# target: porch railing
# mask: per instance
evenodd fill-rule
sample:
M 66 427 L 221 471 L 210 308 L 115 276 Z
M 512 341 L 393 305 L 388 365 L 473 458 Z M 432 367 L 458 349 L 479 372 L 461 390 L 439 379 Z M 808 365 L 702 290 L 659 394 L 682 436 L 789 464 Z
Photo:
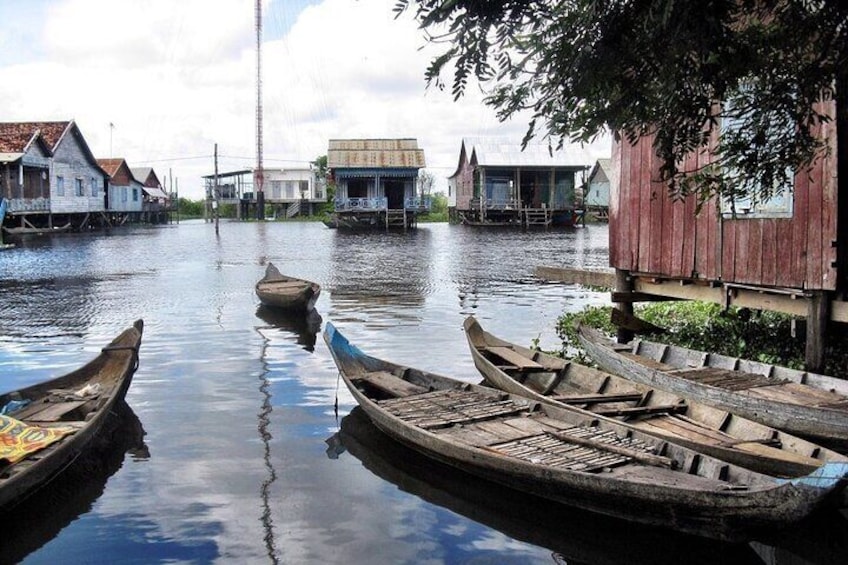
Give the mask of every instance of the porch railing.
M 388 199 L 385 197 L 379 197 L 375 198 L 336 198 L 334 201 L 334 207 L 336 212 L 353 211 L 380 211 L 388 209 Z
M 50 211 L 50 198 L 36 198 L 32 199 L 24 198 L 14 198 L 12 199 L 7 199 L 8 207 L 8 211 L 13 213 L 16 212 L 43 211 Z
M 430 197 L 413 197 L 405 199 L 404 206 L 405 210 L 422 211 L 430 211 L 432 203 Z
M 481 201 L 482 200 L 479 197 L 471 199 L 470 204 L 471 209 L 503 210 L 516 210 L 520 209 L 520 202 L 516 199 L 497 199 L 487 198 Z

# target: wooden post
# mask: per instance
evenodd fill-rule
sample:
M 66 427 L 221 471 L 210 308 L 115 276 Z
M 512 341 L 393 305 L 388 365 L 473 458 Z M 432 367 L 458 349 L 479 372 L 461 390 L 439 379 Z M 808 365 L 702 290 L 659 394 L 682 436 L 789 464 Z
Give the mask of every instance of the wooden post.
M 808 300 L 807 306 L 806 343 L 805 362 L 806 370 L 820 373 L 824 371 L 825 355 L 825 342 L 829 317 L 830 300 L 824 291 L 815 291 Z
M 633 292 L 633 283 L 628 271 L 620 269 L 616 269 L 615 274 L 615 292 Z M 626 343 L 630 341 L 634 338 L 634 331 L 622 327 L 618 327 L 617 332 L 617 339 L 618 343 Z M 634 313 L 633 302 L 620 302 L 613 304 L 615 308 L 627 316 L 632 317 Z

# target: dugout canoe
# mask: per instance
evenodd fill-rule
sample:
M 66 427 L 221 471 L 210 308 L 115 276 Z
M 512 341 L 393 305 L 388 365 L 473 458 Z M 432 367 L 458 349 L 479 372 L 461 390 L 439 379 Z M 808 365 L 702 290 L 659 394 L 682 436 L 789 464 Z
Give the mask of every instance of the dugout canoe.
M 511 539 L 545 548 L 557 555 L 556 563 L 606 565 L 679 565 L 684 554 L 687 565 L 714 565 L 718 563 L 763 563 L 747 544 L 729 544 L 706 538 L 670 533 L 667 529 L 641 525 L 567 506 L 506 487 L 501 484 L 485 480 L 434 460 L 390 438 L 374 425 L 361 408 L 357 406 L 341 419 L 339 431 L 327 439 L 329 457 L 342 458 L 350 454 L 375 476 L 424 501 L 503 533 Z
M 308 312 L 312 310 L 320 294 L 320 286 L 316 283 L 306 280 L 283 275 L 273 263 L 268 262 L 264 277 L 255 284 L 255 291 L 262 304 L 269 307 L 295 312 Z
M 0 395 L 0 436 L 4 437 L 0 444 L 0 511 L 7 511 L 57 476 L 82 454 L 97 436 L 116 404 L 124 399 L 139 361 L 139 351 L 143 330 L 143 320 L 138 320 L 104 347 L 98 356 L 78 369 L 54 379 Z
M 323 335 L 345 384 L 372 422 L 389 436 L 427 456 L 480 477 L 564 504 L 633 521 L 721 539 L 748 539 L 754 532 L 788 526 L 826 507 L 836 506 L 848 480 L 848 464 L 831 462 L 800 478 L 779 479 L 742 468 L 590 413 L 566 409 L 368 356 L 350 342 L 329 322 Z
M 589 355 L 603 370 L 728 411 L 755 421 L 841 449 L 848 445 L 848 381 L 777 366 L 638 339 L 628 344 L 618 344 L 595 329 L 581 324 L 578 333 L 580 342 Z
M 848 462 L 848 457 L 818 444 L 732 413 L 694 400 L 619 376 L 504 340 L 484 330 L 477 320 L 470 316 L 464 321 L 464 328 L 475 366 L 488 383 L 504 391 L 567 407 L 577 408 L 622 421 L 642 431 L 744 467 L 773 476 L 788 477 L 805 475 L 829 461 Z

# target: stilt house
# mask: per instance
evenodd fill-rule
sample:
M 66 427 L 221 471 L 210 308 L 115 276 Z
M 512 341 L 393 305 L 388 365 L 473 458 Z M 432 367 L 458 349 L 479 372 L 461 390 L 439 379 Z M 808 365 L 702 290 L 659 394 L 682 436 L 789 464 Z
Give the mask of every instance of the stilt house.
M 4 184 L 3 191 L 11 195 L 8 214 L 12 216 L 12 225 L 9 229 L 38 231 L 63 228 L 85 229 L 94 225 L 105 225 L 109 223 L 105 215 L 105 191 L 108 175 L 98 164 L 76 123 L 72 120 L 56 122 L 21 122 L 0 124 L 0 137 L 11 141 L 12 145 L 23 149 L 16 182 Z M 49 150 L 46 154 L 35 140 L 38 133 Z M 6 172 L 10 163 L 14 167 L 17 160 L 7 155 Z M 45 167 L 44 158 L 49 161 Z
M 634 301 L 668 298 L 695 299 L 730 305 L 783 312 L 807 318 L 807 369 L 822 370 L 824 350 L 823 341 L 829 322 L 848 322 L 848 304 L 845 300 L 848 275 L 848 197 L 845 193 L 844 159 L 844 143 L 837 148 L 837 130 L 848 131 L 843 117 L 823 125 L 817 133 L 828 141 L 832 150 L 813 163 L 809 170 L 795 171 L 793 187 L 781 195 L 756 207 L 737 204 L 735 215 L 724 202 L 714 198 L 697 210 L 694 195 L 682 201 L 671 199 L 666 185 L 658 181 L 660 162 L 652 148 L 652 138 L 645 137 L 632 144 L 622 139 L 613 145 L 609 235 L 610 263 L 616 270 L 618 292 L 613 296 L 620 308 L 629 309 Z M 706 151 L 690 156 L 686 168 L 691 171 L 711 159 L 711 153 Z
M 425 166 L 424 150 L 418 147 L 417 139 L 333 139 L 329 141 L 328 156 L 328 168 L 336 187 L 334 206 L 334 221 L 337 227 L 366 228 L 412 227 L 416 225 L 418 215 L 429 210 L 429 199 L 417 194 L 417 182 L 419 170 Z
M 450 190 L 455 193 L 455 209 L 450 212 L 456 222 L 475 225 L 574 225 L 583 218 L 576 188 L 585 180 L 582 175 L 588 172 L 593 161 L 583 147 L 569 146 L 557 151 L 546 144 L 529 144 L 522 149 L 521 144 L 505 138 L 464 138 L 461 144 L 457 169 L 448 179 Z

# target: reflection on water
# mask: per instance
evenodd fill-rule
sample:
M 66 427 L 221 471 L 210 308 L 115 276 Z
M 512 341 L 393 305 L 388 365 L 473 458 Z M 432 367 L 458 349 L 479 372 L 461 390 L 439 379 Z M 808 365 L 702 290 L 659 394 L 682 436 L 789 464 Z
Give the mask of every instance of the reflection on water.
M 317 334 L 321 331 L 322 317 L 316 310 L 312 310 L 307 313 L 291 312 L 273 308 L 260 304 L 256 311 L 256 316 L 262 320 L 268 325 L 268 329 L 277 329 L 295 336 L 296 342 L 304 347 L 308 351 L 313 351 L 317 340 Z
M 342 447 L 373 473 L 404 491 L 500 531 L 514 539 L 547 548 L 563 563 L 621 564 L 738 563 L 760 563 L 754 552 L 745 546 L 718 543 L 687 536 L 669 536 L 667 531 L 629 523 L 552 503 L 547 500 L 524 494 L 464 473 L 424 457 L 390 439 L 372 425 L 363 411 L 357 408 L 342 419 L 340 431 L 327 442 Z M 336 457 L 340 450 L 337 446 L 333 452 Z
M 399 491 L 394 478 L 363 467 L 350 440 L 328 457 L 326 441 L 355 406 L 323 341 L 315 339 L 325 321 L 332 321 L 344 334 L 376 356 L 472 382 L 479 382 L 461 327 L 466 316 L 473 313 L 491 332 L 526 346 L 537 339 L 546 350 L 560 347 L 555 325 L 558 315 L 608 301 L 608 295 L 569 285 L 547 284 L 532 276 L 537 265 L 603 268 L 607 263 L 607 225 L 574 230 L 485 230 L 439 224 L 404 233 L 349 234 L 314 223 L 221 223 L 218 238 L 211 223 L 184 222 L 179 225 L 119 228 L 107 234 L 77 234 L 32 240 L 0 253 L 0 390 L 10 390 L 60 374 L 93 358 L 101 347 L 136 318 L 145 319 L 145 337 L 127 402 L 143 423 L 151 456 L 127 458 L 102 479 L 93 474 L 87 503 L 56 504 L 50 514 L 68 513 L 58 526 L 40 513 L 20 521 L 27 531 L 12 545 L 0 536 L 0 546 L 31 563 L 88 562 L 95 556 L 103 562 L 167 563 L 373 563 L 377 555 L 384 563 L 456 562 L 547 563 L 557 560 L 608 562 L 628 558 L 631 526 L 548 507 L 538 528 L 526 528 L 540 502 L 528 507 L 524 497 L 501 498 L 497 490 L 473 497 L 477 482 L 452 478 L 433 484 L 438 494 Z M 269 260 L 286 273 L 320 283 L 322 290 L 313 318 L 291 318 L 260 308 L 253 289 Z M 670 561 L 668 547 L 696 560 L 711 555 L 749 560 L 750 550 L 634 529 L 654 541 L 659 561 Z M 826 543 L 802 531 L 792 553 L 808 559 Z M 783 563 L 788 552 L 766 545 L 755 548 L 764 562 Z M 418 486 L 442 477 L 441 470 L 419 475 L 400 467 Z M 848 563 L 844 547 L 834 544 L 826 555 Z M 647 558 L 648 547 L 636 544 L 633 557 Z M 389 452 L 391 461 L 408 455 Z
M 0 545 L 0 563 L 16 563 L 45 544 L 81 515 L 90 511 L 94 503 L 103 492 L 108 479 L 120 468 L 128 454 L 135 459 L 146 459 L 149 454 L 143 439 L 144 431 L 142 424 L 129 406 L 119 402 L 115 407 L 113 416 L 105 422 L 101 432 L 81 457 L 76 460 L 58 477 L 18 505 L 0 516 L 0 531 L 2 535 Z

